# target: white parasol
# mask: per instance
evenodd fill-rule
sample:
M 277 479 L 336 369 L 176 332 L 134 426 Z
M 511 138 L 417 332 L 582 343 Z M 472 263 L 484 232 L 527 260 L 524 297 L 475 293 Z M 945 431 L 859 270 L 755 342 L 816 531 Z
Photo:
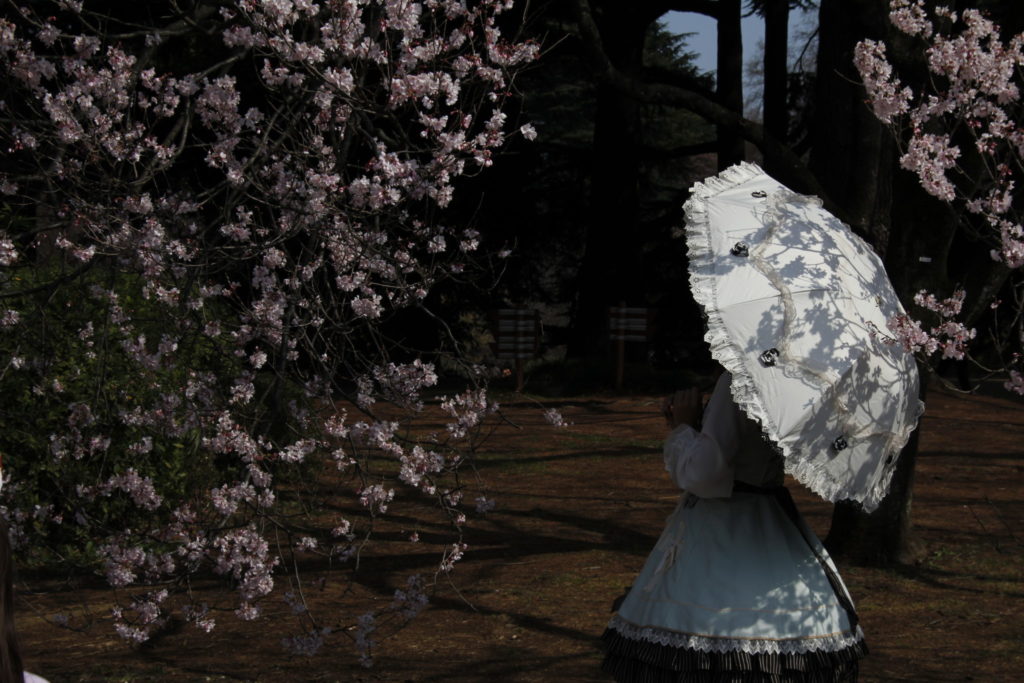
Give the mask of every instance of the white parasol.
M 897 458 L 925 407 L 918 398 L 919 378 L 914 358 L 902 346 L 885 343 L 886 320 L 904 311 L 875 252 L 821 205 L 820 200 L 792 192 L 753 164 L 742 163 L 695 185 L 685 206 L 690 286 L 708 318 L 707 340 L 714 358 L 731 373 L 733 398 L 784 452 L 786 471 L 830 502 L 852 498 L 869 511 L 875 509 L 888 489 Z

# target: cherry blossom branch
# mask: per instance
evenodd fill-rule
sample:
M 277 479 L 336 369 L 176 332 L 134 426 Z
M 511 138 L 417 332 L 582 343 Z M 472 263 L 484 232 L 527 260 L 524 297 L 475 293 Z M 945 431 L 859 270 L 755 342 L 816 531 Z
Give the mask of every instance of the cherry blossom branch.
M 1021 68 L 1024 64 L 1024 35 L 1015 35 L 1005 42 L 998 26 L 975 8 L 957 12 L 941 5 L 930 10 L 922 0 L 891 0 L 889 17 L 894 27 L 917 45 L 926 64 L 929 80 L 915 88 L 903 83 L 884 43 L 864 39 L 855 50 L 855 63 L 865 85 L 873 111 L 880 120 L 892 126 L 903 146 L 900 166 L 916 174 L 923 188 L 930 194 L 957 207 L 962 213 L 964 226 L 992 245 L 991 256 L 997 263 L 980 298 L 968 316 L 968 325 L 978 318 L 989 300 L 997 308 L 996 292 L 1024 263 L 1024 229 L 1016 189 L 1024 168 L 1024 129 L 1021 125 Z M 943 358 L 964 358 L 966 341 L 974 337 L 974 330 L 953 321 L 933 295 L 921 293 L 915 301 L 943 318 L 940 326 L 926 333 L 914 319 L 894 320 L 890 326 L 907 349 L 922 351 L 926 357 L 941 350 Z M 1022 386 L 1015 370 L 1006 387 L 1021 392 Z M 1015 352 L 1009 365 L 1019 362 L 1020 354 Z M 1013 340 L 1018 349 L 1024 340 Z M 1010 319 L 1018 320 L 1017 309 Z
M 49 562 L 88 539 L 98 550 L 82 559 L 119 591 L 114 628 L 130 642 L 143 642 L 176 610 L 204 632 L 216 627 L 214 616 L 228 608 L 243 620 L 255 619 L 275 591 L 275 574 L 291 564 L 305 631 L 284 641 L 294 651 L 310 655 L 348 624 L 357 623 L 356 645 L 367 664 L 379 626 L 419 611 L 422 592 L 411 582 L 389 607 L 354 618 L 319 616 L 298 575 L 310 553 L 355 567 L 395 498 L 433 501 L 456 538 L 440 551 L 439 570 L 449 573 L 466 550 L 460 531 L 466 520 L 459 468 L 470 461 L 483 424 L 498 409 L 485 392 L 487 372 L 469 369 L 467 389 L 437 398 L 435 361 L 461 352 L 458 336 L 435 314 L 444 348 L 416 350 L 387 337 L 383 323 L 409 309 L 427 309 L 428 293 L 439 282 L 468 276 L 480 245 L 476 231 L 445 222 L 459 179 L 489 167 L 509 136 L 504 112 L 513 73 L 536 57 L 537 45 L 504 40 L 496 21 L 509 2 L 459 0 L 318 2 L 161 4 L 171 19 L 150 27 L 151 4 L 125 17 L 104 16 L 73 0 L 34 4 L 0 19 L 0 68 L 4 73 L 0 133 L 6 153 L 0 184 L 9 212 L 0 233 L 0 348 L 5 415 L 35 427 L 6 436 L 4 472 L 10 479 L 0 500 L 16 541 Z M 196 603 L 188 585 L 202 571 L 223 577 L 236 593 L 232 608 Z M 319 509 L 323 482 L 353 510 L 340 518 Z M 443 434 L 426 433 L 415 424 L 430 411 L 447 416 Z M 205 53 L 193 45 L 218 39 Z

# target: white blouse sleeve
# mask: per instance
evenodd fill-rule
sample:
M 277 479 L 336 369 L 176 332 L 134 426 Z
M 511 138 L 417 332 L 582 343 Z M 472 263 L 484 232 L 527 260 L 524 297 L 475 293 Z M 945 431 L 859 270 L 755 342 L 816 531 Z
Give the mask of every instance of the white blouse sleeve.
M 663 451 L 666 470 L 680 488 L 704 498 L 730 497 L 733 485 L 735 455 L 737 450 L 741 415 L 731 396 L 730 386 L 731 376 L 724 372 L 717 383 L 704 413 L 702 431 L 698 432 L 689 425 L 681 425 L 671 432 L 665 442 Z

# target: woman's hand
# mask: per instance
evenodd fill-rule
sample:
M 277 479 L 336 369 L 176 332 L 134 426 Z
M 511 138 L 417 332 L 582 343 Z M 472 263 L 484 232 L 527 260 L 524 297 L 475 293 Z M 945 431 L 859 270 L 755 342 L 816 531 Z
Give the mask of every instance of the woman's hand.
M 699 421 L 703 407 L 700 392 L 695 388 L 676 391 L 673 395 L 664 398 L 662 404 L 662 412 L 671 430 L 682 424 L 696 426 Z

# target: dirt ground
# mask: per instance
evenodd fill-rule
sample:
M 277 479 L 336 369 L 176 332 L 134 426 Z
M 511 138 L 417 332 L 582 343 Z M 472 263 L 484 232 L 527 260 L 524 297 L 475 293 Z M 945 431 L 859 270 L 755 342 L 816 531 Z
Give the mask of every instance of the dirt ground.
M 572 425 L 559 430 L 545 426 L 536 403 L 510 397 L 503 409 L 511 421 L 489 440 L 480 459 L 480 475 L 499 506 L 484 518 L 473 521 L 465 537 L 470 549 L 449 580 L 438 582 L 429 609 L 378 648 L 374 669 L 363 669 L 343 639 L 313 658 L 289 656 L 281 648 L 282 631 L 273 616 L 247 625 L 226 619 L 209 635 L 190 627 L 171 629 L 146 647 L 132 651 L 111 633 L 104 591 L 59 591 L 40 583 L 23 585 L 18 617 L 29 669 L 54 681 L 235 680 L 284 681 L 602 681 L 597 640 L 609 615 L 610 602 L 631 583 L 678 497 L 662 468 L 659 445 L 664 432 L 654 397 L 595 396 L 544 404 L 558 406 Z M 933 389 L 922 425 L 922 451 L 917 471 L 913 518 L 925 554 L 917 564 L 884 570 L 839 565 L 857 604 L 872 653 L 862 665 L 862 681 L 1024 681 L 1024 404 L 997 396 L 966 396 Z M 423 553 L 409 556 L 397 533 L 380 537 L 387 557 L 366 563 L 360 596 L 367 601 L 385 601 L 409 571 L 428 571 L 437 558 L 430 548 L 431 529 L 423 528 Z M 87 605 L 96 621 L 83 634 L 53 627 L 44 620 L 69 605 Z M 831 507 L 790 482 L 799 507 L 820 536 L 828 532 Z M 394 523 L 411 528 L 417 524 L 396 505 Z

